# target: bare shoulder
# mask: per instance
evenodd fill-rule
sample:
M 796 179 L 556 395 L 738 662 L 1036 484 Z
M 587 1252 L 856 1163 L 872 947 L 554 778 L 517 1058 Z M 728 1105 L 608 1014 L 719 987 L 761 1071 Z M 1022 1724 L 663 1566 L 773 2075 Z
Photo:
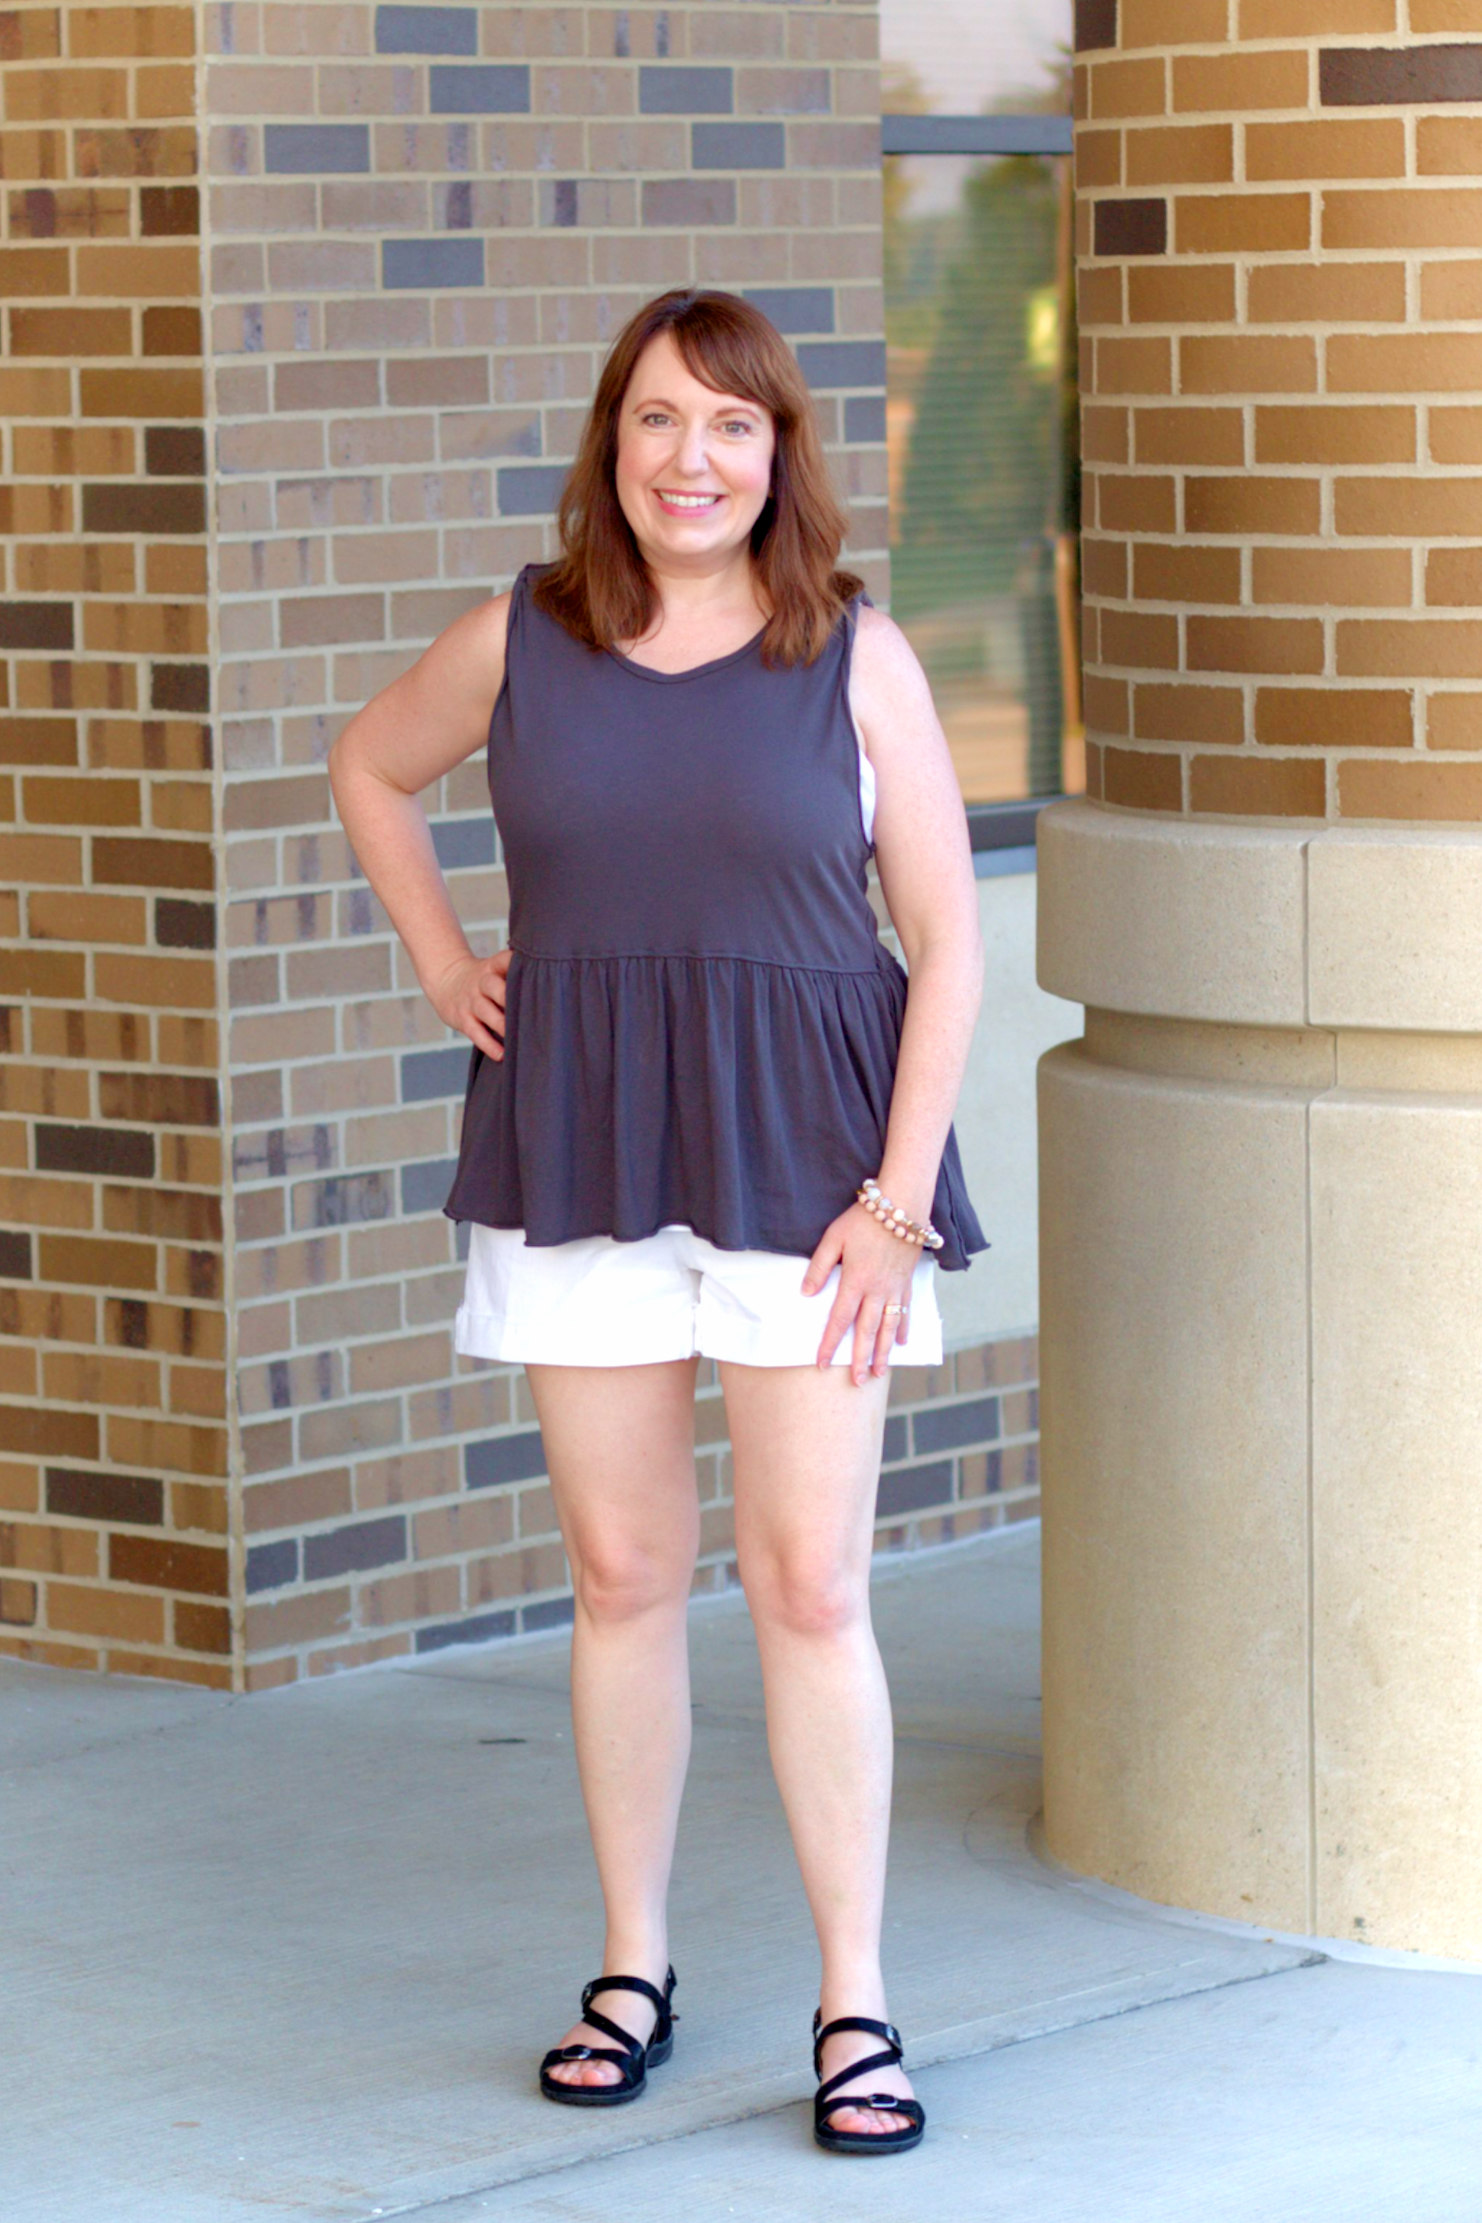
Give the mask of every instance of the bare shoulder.
M 409 667 L 360 710 L 340 734 L 330 754 L 331 774 L 362 766 L 409 793 L 417 793 L 486 744 L 493 709 L 503 683 L 511 595 L 508 591 L 480 602 L 444 629 Z
M 491 663 L 502 673 L 508 630 L 508 620 L 513 590 L 506 590 L 479 603 L 453 621 L 430 645 L 424 655 L 445 663 L 466 664 L 476 671 L 487 671 Z
M 905 633 L 890 616 L 867 605 L 859 609 L 851 670 L 850 699 L 872 759 L 891 752 L 918 752 L 923 742 L 940 738 L 940 729 L 926 675 Z

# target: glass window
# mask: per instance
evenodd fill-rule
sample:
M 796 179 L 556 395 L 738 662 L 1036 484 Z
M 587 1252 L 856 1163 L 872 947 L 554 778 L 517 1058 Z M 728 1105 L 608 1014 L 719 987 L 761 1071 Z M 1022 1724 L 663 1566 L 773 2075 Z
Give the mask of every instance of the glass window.
M 1054 94 L 1054 107 L 1070 112 L 1068 78 L 1062 99 L 1058 97 L 1073 37 L 1072 0 L 881 0 L 880 31 L 884 78 L 881 103 L 885 111 L 964 114 L 1041 112 L 1047 91 Z M 898 97 L 914 79 L 915 97 Z
M 1084 747 L 1079 696 L 1078 495 L 1071 165 L 1066 155 L 888 154 L 885 163 L 885 260 L 892 613 L 911 639 L 931 681 L 967 803 L 988 803 L 1084 790 Z M 1017 11 L 972 7 L 885 3 L 886 113 L 1004 112 L 1061 115 L 1069 112 L 1069 0 L 1025 0 Z

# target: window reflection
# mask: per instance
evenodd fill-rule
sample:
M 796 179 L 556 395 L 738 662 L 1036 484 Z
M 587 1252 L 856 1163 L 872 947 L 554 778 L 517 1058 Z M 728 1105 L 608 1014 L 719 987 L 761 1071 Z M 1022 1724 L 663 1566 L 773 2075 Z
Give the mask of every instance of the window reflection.
M 1063 75 L 1064 59 L 1072 45 L 1072 0 L 880 0 L 881 52 L 885 68 L 884 110 L 961 114 L 1038 111 L 1045 88 Z M 907 73 L 915 80 L 917 98 L 903 102 L 890 98 L 892 82 Z M 1069 94 L 1059 105 L 1069 113 Z
M 943 154 L 886 157 L 884 168 L 889 487 L 893 614 L 909 635 L 930 677 L 967 802 L 989 802 L 1084 789 L 1084 749 L 1079 692 L 1078 506 L 1079 492 L 1070 160 L 1045 156 L 973 157 Z M 889 115 L 1069 114 L 1072 0 L 928 0 L 881 0 L 882 108 Z
M 967 802 L 987 802 L 1082 789 L 1084 752 L 1079 703 L 1074 523 L 1073 390 L 1067 374 L 1074 338 L 1067 330 L 1070 195 L 1069 162 L 1062 158 L 890 157 L 885 222 L 887 369 L 893 615 L 909 635 L 931 681 Z

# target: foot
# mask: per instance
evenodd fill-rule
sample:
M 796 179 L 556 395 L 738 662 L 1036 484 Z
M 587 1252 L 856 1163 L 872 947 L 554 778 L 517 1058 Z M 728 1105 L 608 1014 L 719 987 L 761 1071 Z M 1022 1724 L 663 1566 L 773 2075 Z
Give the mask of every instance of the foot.
M 641 1993 L 619 1989 L 595 1993 L 593 2003 L 607 2018 L 631 2034 L 640 2044 L 647 2045 L 658 2018 L 658 2009 Z M 556 2062 L 545 2072 L 553 2081 L 582 2085 L 618 2084 L 624 2080 L 619 2064 L 609 2059 Z M 560 2046 L 584 2044 L 612 2048 L 617 2042 L 607 2033 L 582 2020 L 557 2041 Z M 646 1978 L 662 1995 L 669 1964 L 667 1958 L 656 1974 L 650 1967 L 603 1963 L 602 1974 L 632 1974 Z
M 914 2127 L 910 2117 L 890 2110 L 871 2108 L 849 2108 L 839 2105 L 828 2116 L 831 2127 L 841 2132 L 869 2135 Z M 862 2031 L 839 2032 L 825 2040 L 821 2051 L 822 2081 L 826 2081 L 853 2060 L 862 2060 L 881 2050 L 882 2040 Z M 915 2097 L 913 2086 L 899 2063 L 867 2070 L 857 2082 L 859 2092 L 886 2092 L 903 2097 Z M 853 2080 L 847 2080 L 833 2095 L 839 2098 L 848 2097 Z M 882 2009 L 877 2019 L 889 2020 Z

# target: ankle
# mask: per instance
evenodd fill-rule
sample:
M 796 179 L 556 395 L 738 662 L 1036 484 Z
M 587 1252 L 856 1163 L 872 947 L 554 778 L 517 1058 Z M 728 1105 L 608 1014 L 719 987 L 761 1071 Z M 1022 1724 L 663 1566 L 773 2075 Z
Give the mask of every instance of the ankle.
M 612 1936 L 604 1945 L 601 1974 L 627 1974 L 645 1978 L 662 1991 L 670 1961 L 666 1938 L 650 1933 L 646 1935 Z
M 841 1985 L 823 1988 L 820 1995 L 821 2018 L 819 2027 L 823 2028 L 836 2019 L 861 2017 L 888 2022 L 889 2016 L 883 1987 L 878 1981 L 871 1987 L 847 1981 Z M 852 2043 L 865 2044 L 867 2037 L 866 2033 L 850 2032 L 840 2035 Z

